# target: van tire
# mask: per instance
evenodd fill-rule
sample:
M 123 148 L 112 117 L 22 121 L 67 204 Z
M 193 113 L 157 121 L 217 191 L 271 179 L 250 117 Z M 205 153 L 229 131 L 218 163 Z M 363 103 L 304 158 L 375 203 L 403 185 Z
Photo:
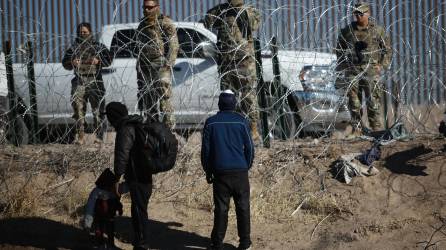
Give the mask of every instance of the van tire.
M 66 124 L 49 124 L 44 127 L 40 132 L 40 137 L 42 142 L 45 143 L 51 143 L 70 144 L 74 142 L 75 136 L 75 130 L 74 125 Z
M 301 120 L 299 116 L 295 106 L 291 99 L 290 95 L 286 100 L 280 107 L 281 108 L 285 123 L 285 127 L 281 129 L 280 118 L 280 112 L 273 107 L 275 98 L 270 96 L 268 99 L 268 121 L 269 135 L 271 139 L 281 139 L 282 133 L 285 135 L 285 140 L 289 139 L 293 139 L 301 136 Z

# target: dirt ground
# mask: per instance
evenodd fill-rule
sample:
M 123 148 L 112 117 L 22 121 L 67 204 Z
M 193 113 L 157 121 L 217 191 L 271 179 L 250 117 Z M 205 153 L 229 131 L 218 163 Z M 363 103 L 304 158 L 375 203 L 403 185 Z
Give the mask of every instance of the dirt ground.
M 446 249 L 446 176 L 442 174 L 446 164 L 446 140 L 432 135 L 414 138 L 406 142 L 396 142 L 382 147 L 383 153 L 380 161 L 374 163 L 381 173 L 371 177 L 355 177 L 349 186 L 335 179 L 330 171 L 330 166 L 342 154 L 362 152 L 371 146 L 371 142 L 359 139 L 301 139 L 290 142 L 274 142 L 271 149 L 256 148 L 256 157 L 254 166 L 250 173 L 251 187 L 251 204 L 253 249 Z M 112 166 L 113 154 L 113 136 L 109 135 L 103 145 L 37 145 L 18 148 L 2 144 L 0 151 L 0 248 L 7 249 L 87 249 L 93 247 L 89 238 L 79 225 L 87 197 L 94 185 L 94 180 L 103 169 Z M 152 249 L 205 249 L 208 244 L 213 221 L 212 188 L 206 183 L 200 164 L 200 134 L 194 134 L 181 148 L 177 164 L 173 171 L 155 176 L 155 189 L 149 207 Z M 129 197 L 123 196 L 124 215 L 116 219 L 117 245 L 123 249 L 131 249 L 132 232 L 130 218 Z M 236 249 L 238 242 L 233 206 L 230 212 L 230 220 L 225 241 L 227 249 Z

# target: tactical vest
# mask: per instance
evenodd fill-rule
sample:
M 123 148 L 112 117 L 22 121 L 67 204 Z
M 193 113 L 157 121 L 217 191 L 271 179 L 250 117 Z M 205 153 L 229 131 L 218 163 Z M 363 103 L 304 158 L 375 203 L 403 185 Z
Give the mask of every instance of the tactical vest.
M 167 50 L 167 39 L 161 26 L 162 27 L 164 16 L 160 14 L 157 20 L 153 25 L 149 25 L 143 20 L 137 30 L 137 41 L 139 49 L 139 54 L 138 56 L 142 65 L 153 65 L 154 63 L 162 65 L 166 62 L 162 61 L 165 60 L 165 53 Z
M 344 48 L 342 52 L 347 63 L 360 66 L 362 65 L 371 64 L 373 65 L 382 63 L 384 57 L 386 52 L 385 49 L 385 41 L 383 40 L 385 36 L 383 28 L 374 24 L 375 23 L 370 22 L 369 27 L 365 29 L 359 29 L 355 23 L 353 23 L 346 28 L 342 30 L 342 38 L 348 48 Z
M 92 65 L 91 63 L 94 58 L 98 56 L 97 47 L 94 42 L 95 41 L 91 40 L 77 40 L 73 47 L 74 51 L 73 55 L 73 59 L 78 59 L 82 62 L 78 66 L 74 68 L 75 72 L 80 75 L 96 75 L 98 70 L 98 65 Z
M 219 50 L 222 61 L 231 60 L 239 60 L 245 58 L 245 57 L 254 55 L 254 50 L 252 32 L 252 28 L 250 24 L 249 15 L 248 11 L 245 9 L 235 8 L 230 6 L 224 10 L 223 10 L 220 17 L 221 21 L 217 22 L 218 36 L 218 41 L 217 46 Z

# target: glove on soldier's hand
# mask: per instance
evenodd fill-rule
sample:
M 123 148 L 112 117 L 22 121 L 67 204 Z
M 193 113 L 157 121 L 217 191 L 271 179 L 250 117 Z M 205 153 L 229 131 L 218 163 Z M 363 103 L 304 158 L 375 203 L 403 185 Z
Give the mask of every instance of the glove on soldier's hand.
M 365 42 L 363 41 L 359 41 L 354 44 L 357 58 L 357 62 L 355 63 L 366 63 L 368 60 L 364 54 L 363 55 L 364 50 L 366 50 L 368 46 L 369 45 Z
M 208 184 L 212 184 L 214 180 L 214 176 L 211 174 L 206 174 L 206 180 Z

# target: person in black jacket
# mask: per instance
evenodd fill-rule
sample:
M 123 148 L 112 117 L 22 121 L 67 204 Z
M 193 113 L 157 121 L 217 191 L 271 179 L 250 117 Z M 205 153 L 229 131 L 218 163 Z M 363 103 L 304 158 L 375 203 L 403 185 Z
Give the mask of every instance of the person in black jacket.
M 250 237 L 250 188 L 248 176 L 248 171 L 251 167 L 253 163 L 254 151 L 249 122 L 241 114 L 234 112 L 236 105 L 236 98 L 233 92 L 229 90 L 225 90 L 220 95 L 218 104 L 220 112 L 206 120 L 203 132 L 201 158 L 201 162 L 206 175 L 206 179 L 208 183 L 213 183 L 213 197 L 215 206 L 214 211 L 214 224 L 211 236 L 211 249 L 221 249 L 227 228 L 229 204 L 231 196 L 233 198 L 236 210 L 238 235 L 240 239 L 239 249 L 249 249 L 252 243 Z
M 62 60 L 63 67 L 68 70 L 74 70 L 74 77 L 72 81 L 71 97 L 71 101 L 74 112 L 73 118 L 76 120 L 77 143 L 82 144 L 84 143 L 85 114 L 87 109 L 87 102 L 90 102 L 94 118 L 94 126 L 96 133 L 96 138 L 95 142 L 101 142 L 103 139 L 103 115 L 105 104 L 104 95 L 105 97 L 105 89 L 101 72 L 102 67 L 109 67 L 112 61 L 112 55 L 105 45 L 98 42 L 93 38 L 91 26 L 89 23 L 80 23 L 77 28 L 77 37 L 71 47 L 65 53 Z
M 148 215 L 147 210 L 150 197 L 152 193 L 152 176 L 148 167 L 142 165 L 138 153 L 140 153 L 137 147 L 137 126 L 142 123 L 142 117 L 137 115 L 129 116 L 127 108 L 124 104 L 117 102 L 111 102 L 105 107 L 107 118 L 116 131 L 114 158 L 114 173 L 117 179 L 117 183 L 115 192 L 119 197 L 118 185 L 119 181 L 123 175 L 129 189 L 131 200 L 131 211 L 132 223 L 134 230 L 135 236 L 133 244 L 135 249 L 148 249 Z

